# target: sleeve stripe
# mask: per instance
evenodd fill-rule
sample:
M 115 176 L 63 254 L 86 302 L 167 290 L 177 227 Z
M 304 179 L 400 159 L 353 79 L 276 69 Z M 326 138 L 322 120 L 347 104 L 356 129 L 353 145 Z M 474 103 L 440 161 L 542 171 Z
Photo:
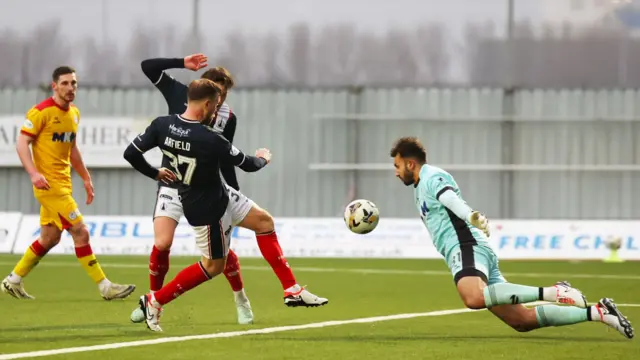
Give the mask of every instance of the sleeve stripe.
M 436 194 L 436 200 L 439 200 L 440 196 L 445 192 L 448 190 L 454 191 L 455 192 L 453 188 L 451 186 L 447 186 L 443 188 Z
M 145 153 L 137 146 L 136 145 L 136 144 L 132 142 L 131 144 L 139 151 L 142 153 Z
M 21 130 L 21 134 L 23 134 L 33 138 L 34 138 L 38 137 L 34 134 L 28 132 L 24 130 Z
M 242 161 L 236 166 L 241 166 L 244 162 L 246 160 L 246 156 L 243 156 Z
M 164 75 L 164 71 L 162 71 L 160 76 L 156 82 L 155 81 L 154 86 L 158 84 L 160 82 Z

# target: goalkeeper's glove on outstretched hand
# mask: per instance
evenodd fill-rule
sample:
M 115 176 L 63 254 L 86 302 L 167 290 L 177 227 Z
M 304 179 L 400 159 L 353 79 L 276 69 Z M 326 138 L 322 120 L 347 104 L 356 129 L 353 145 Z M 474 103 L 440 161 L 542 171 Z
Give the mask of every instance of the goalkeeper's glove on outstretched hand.
M 472 211 L 469 215 L 468 221 L 475 227 L 483 231 L 488 238 L 490 235 L 489 225 L 488 220 L 484 215 L 477 211 Z

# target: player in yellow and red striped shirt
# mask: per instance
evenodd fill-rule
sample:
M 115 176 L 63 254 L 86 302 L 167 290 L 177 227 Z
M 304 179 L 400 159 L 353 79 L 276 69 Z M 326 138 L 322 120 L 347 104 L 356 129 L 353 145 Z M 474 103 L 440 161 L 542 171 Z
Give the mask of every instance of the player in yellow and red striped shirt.
M 94 191 L 90 175 L 83 161 L 76 143 L 76 136 L 80 119 L 79 110 L 72 104 L 78 86 L 75 71 L 72 67 L 63 66 L 54 70 L 52 78 L 53 96 L 35 106 L 28 111 L 17 142 L 17 151 L 23 166 L 29 175 L 34 188 L 34 195 L 41 205 L 40 214 L 41 233 L 39 238 L 29 247 L 10 275 L 2 281 L 2 291 L 20 299 L 35 299 L 24 290 L 23 280 L 45 255 L 48 251 L 59 243 L 63 230 L 69 231 L 73 238 L 77 258 L 89 276 L 97 283 L 102 297 L 107 300 L 127 297 L 135 290 L 135 286 L 111 283 L 104 274 L 90 246 L 90 236 L 77 205 L 72 196 L 71 166 L 82 177 L 87 195 L 87 206 L 93 201 Z M 33 149 L 33 160 L 29 146 Z

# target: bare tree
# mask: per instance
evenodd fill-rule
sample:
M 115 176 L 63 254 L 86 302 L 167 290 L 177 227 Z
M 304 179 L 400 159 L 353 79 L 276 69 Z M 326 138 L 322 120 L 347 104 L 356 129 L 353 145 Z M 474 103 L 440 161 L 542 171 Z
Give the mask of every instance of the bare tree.
M 412 67 L 415 68 L 413 76 L 415 85 L 422 85 L 430 83 L 441 83 L 445 82 L 449 71 L 451 56 L 446 35 L 447 31 L 443 24 L 438 23 L 420 25 L 413 34 L 413 41 L 408 45 L 411 46 L 407 49 L 411 54 L 413 61 Z
M 283 56 L 281 43 L 279 37 L 273 32 L 269 32 L 261 42 L 263 59 L 262 64 L 263 65 L 262 72 L 263 84 L 270 86 L 281 86 L 287 84 L 287 75 L 283 66 Z
M 312 64 L 311 51 L 311 34 L 308 24 L 304 23 L 295 23 L 289 29 L 289 43 L 287 55 L 287 59 L 289 64 L 291 84 L 296 85 L 309 85 L 311 81 L 310 77 Z
M 464 56 L 466 60 L 466 68 L 468 72 L 468 78 L 471 84 L 494 85 L 498 83 L 501 75 L 495 68 L 496 63 L 504 69 L 504 58 L 501 53 L 503 48 L 500 44 L 496 43 L 495 26 L 493 22 L 489 21 L 482 23 L 468 23 L 465 28 L 464 34 L 465 42 L 462 48 L 464 52 Z
M 253 75 L 250 66 L 253 59 L 253 52 L 250 51 L 248 38 L 242 33 L 238 31 L 229 32 L 225 38 L 226 51 L 221 51 L 221 55 L 215 59 L 219 65 L 224 66 L 232 72 L 238 83 L 245 85 L 252 85 Z
M 23 56 L 22 63 L 26 70 L 25 75 L 26 78 L 22 79 L 24 85 L 36 85 L 49 82 L 52 70 L 56 67 L 62 65 L 69 65 L 74 66 L 75 64 L 69 62 L 71 59 L 70 44 L 63 40 L 60 31 L 60 23 L 53 21 L 39 25 L 29 37 L 23 49 Z
M 0 63 L 4 65 L 0 67 L 0 86 L 7 86 L 5 85 L 17 86 L 21 85 L 23 71 L 18 71 L 24 69 L 24 64 L 21 63 L 24 46 L 24 40 L 16 33 L 12 31 L 3 31 L 0 35 Z
M 326 27 L 318 36 L 314 50 L 315 68 L 317 82 L 319 85 L 334 86 L 344 85 L 356 83 L 358 76 L 358 63 L 359 65 L 358 50 L 359 40 L 357 32 L 354 26 L 350 24 L 339 24 Z
M 126 51 L 127 57 L 128 58 L 124 65 L 125 72 L 128 76 L 122 79 L 124 85 L 143 85 L 148 82 L 140 70 L 140 62 L 145 59 L 153 57 L 158 55 L 158 45 L 152 29 L 144 28 L 138 25 L 133 32 L 131 40 Z

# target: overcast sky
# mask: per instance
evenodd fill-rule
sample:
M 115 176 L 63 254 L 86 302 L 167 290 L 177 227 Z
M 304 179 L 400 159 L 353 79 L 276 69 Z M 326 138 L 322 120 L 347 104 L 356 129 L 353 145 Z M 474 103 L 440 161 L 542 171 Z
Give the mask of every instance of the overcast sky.
M 376 32 L 386 31 L 390 26 L 408 26 L 427 21 L 439 21 L 447 24 L 456 33 L 465 22 L 491 19 L 502 24 L 506 22 L 506 0 L 285 0 L 201 0 L 200 18 L 202 31 L 220 33 L 226 30 L 241 29 L 248 32 L 282 31 L 292 23 L 301 21 L 310 23 L 315 28 L 332 22 L 350 22 L 365 30 Z M 192 0 L 58 0 L 54 1 L 36 0 L 0 0 L 0 29 L 13 29 L 21 32 L 29 30 L 38 24 L 49 20 L 60 21 L 65 35 L 78 38 L 91 34 L 100 39 L 104 31 L 111 40 L 126 42 L 131 31 L 136 25 L 155 26 L 171 23 L 181 30 L 188 30 L 192 25 Z M 540 18 L 545 0 L 516 0 L 517 17 Z

